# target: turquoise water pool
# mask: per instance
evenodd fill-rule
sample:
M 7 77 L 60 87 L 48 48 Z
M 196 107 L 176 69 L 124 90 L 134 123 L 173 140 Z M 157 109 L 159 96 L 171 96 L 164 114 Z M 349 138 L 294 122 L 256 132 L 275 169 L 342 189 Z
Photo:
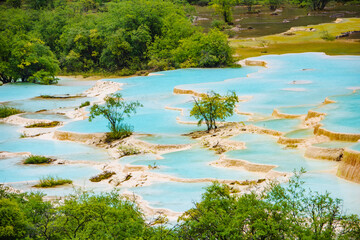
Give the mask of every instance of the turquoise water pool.
M 296 114 L 306 114 L 308 110 L 313 110 L 328 113 L 322 123 L 326 129 L 337 132 L 360 133 L 359 92 L 352 93 L 352 88 L 360 86 L 360 56 L 340 56 L 332 57 L 317 53 L 273 55 L 251 58 L 255 60 L 263 60 L 267 62 L 267 68 L 246 66 L 241 68 L 223 69 L 185 69 L 161 72 L 157 75 L 107 80 L 124 83 L 121 92 L 126 100 L 138 100 L 145 106 L 138 109 L 137 114 L 125 121 L 134 126 L 135 132 L 154 135 L 140 137 L 141 140 L 156 144 L 181 144 L 196 143 L 197 141 L 180 135 L 193 131 L 206 129 L 192 124 L 179 124 L 177 118 L 182 121 L 196 121 L 188 115 L 194 101 L 192 95 L 173 94 L 174 88 L 204 92 L 212 90 L 224 94 L 229 90 L 235 90 L 239 96 L 248 101 L 238 103 L 237 109 L 242 112 L 249 112 L 262 117 L 263 121 L 250 121 L 249 116 L 235 115 L 227 121 L 248 121 L 246 124 L 252 124 L 286 133 L 286 138 L 312 137 L 311 129 L 302 129 L 300 119 L 272 119 L 271 114 L 276 107 L 281 113 Z M 57 157 L 66 160 L 78 160 L 103 162 L 114 161 L 124 164 L 143 165 L 155 164 L 160 167 L 151 171 L 183 178 L 207 178 L 243 180 L 259 178 L 257 173 L 213 167 L 208 164 L 220 157 L 213 152 L 197 146 L 187 150 L 164 154 L 162 160 L 153 154 L 124 157 L 115 161 L 103 150 L 81 144 L 66 142 L 36 139 L 20 139 L 19 127 L 7 124 L 0 124 L 0 151 L 22 152 L 27 151 L 37 154 Z M 290 149 L 276 143 L 277 139 L 273 137 L 254 134 L 242 134 L 231 139 L 245 142 L 247 149 L 227 152 L 226 157 L 246 160 L 253 163 L 277 165 L 276 171 L 290 172 L 303 166 L 308 172 L 305 176 L 306 186 L 315 190 L 328 191 L 337 197 L 341 197 L 351 212 L 360 213 L 360 185 L 341 180 L 329 171 L 335 168 L 336 163 L 304 158 L 302 150 Z M 73 85 L 70 79 L 60 81 L 60 86 L 46 86 L 30 84 L 10 84 L 0 87 L 0 101 L 30 111 L 63 107 L 77 107 L 86 99 L 51 100 L 32 99 L 38 95 L 67 94 L 78 94 L 91 87 L 96 82 L 86 82 L 76 81 Z M 192 207 L 192 201 L 198 201 L 206 184 L 189 184 L 168 182 L 130 189 L 142 196 L 152 207 L 167 208 L 176 211 L 183 211 Z M 85 182 L 98 171 L 85 165 L 31 167 L 20 165 L 19 160 L 11 159 L 0 159 L 0 180 L 5 182 L 36 181 L 40 175 L 49 173 L 72 178 L 78 182 Z M 88 133 L 108 131 L 106 119 L 96 118 L 91 123 L 87 120 L 75 121 L 68 120 L 61 130 Z M 63 116 L 35 113 L 24 117 L 56 120 Z M 49 194 L 61 195 L 70 192 L 69 188 L 58 188 L 54 190 L 49 190 Z M 334 142 L 319 144 L 324 147 L 349 146 Z M 332 104 L 322 105 L 326 96 L 337 102 Z M 183 108 L 183 116 L 180 111 L 167 109 L 165 107 Z M 359 144 L 355 144 L 350 148 L 360 150 Z M 104 191 L 110 190 L 104 186 Z

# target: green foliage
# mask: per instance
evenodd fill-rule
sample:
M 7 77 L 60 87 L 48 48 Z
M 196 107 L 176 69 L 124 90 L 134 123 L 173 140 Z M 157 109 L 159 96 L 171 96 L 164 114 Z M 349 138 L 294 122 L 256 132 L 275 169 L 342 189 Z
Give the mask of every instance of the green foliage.
M 15 193 L 0 185 L 0 239 L 120 239 L 147 239 L 359 239 L 360 233 L 360 218 L 356 215 L 345 215 L 341 213 L 341 202 L 337 199 L 332 199 L 327 193 L 321 194 L 304 189 L 298 173 L 288 184 L 280 185 L 273 184 L 265 193 L 255 193 L 235 195 L 229 186 L 215 183 L 207 188 L 200 201 L 191 209 L 185 212 L 179 220 L 179 224 L 171 229 L 162 224 L 167 222 L 166 216 L 160 215 L 147 224 L 142 214 L 133 203 L 122 199 L 117 191 L 95 195 L 85 192 L 78 192 L 66 197 L 60 202 L 53 202 L 43 201 L 43 195 L 39 193 Z M 131 174 L 127 174 L 125 181 L 131 179 Z
M 211 23 L 211 27 L 214 28 L 216 28 L 220 30 L 223 30 L 225 28 L 226 24 L 224 21 L 215 19 L 215 21 L 214 19 Z
M 24 213 L 21 210 L 17 202 L 11 201 L 10 199 L 2 198 L 0 200 L 0 239 L 20 239 L 25 236 L 26 230 L 26 225 Z
M 138 148 L 130 146 L 120 146 L 119 149 L 122 153 L 124 156 L 135 155 L 141 153 L 141 152 Z
M 195 34 L 189 38 L 182 41 L 179 47 L 173 52 L 174 56 L 173 57 L 177 65 L 183 68 L 194 67 L 218 67 L 225 66 L 232 62 L 231 49 L 228 44 L 227 36 L 223 33 L 216 29 L 212 29 L 208 34 L 204 34 L 200 33 Z
M 341 215 L 341 204 L 340 200 L 331 198 L 328 193 L 320 194 L 316 192 L 306 191 L 303 187 L 297 173 L 287 186 L 276 185 L 266 194 L 258 194 L 254 193 L 238 196 L 232 195 L 228 186 L 216 183 L 209 187 L 202 197 L 202 201 L 196 204 L 194 208 L 187 211 L 181 218 L 184 221 L 178 229 L 179 237 L 183 239 L 296 239 L 334 239 L 338 237 L 342 239 L 355 239 L 359 237 L 359 219 L 356 215 L 348 216 Z M 349 228 L 353 230 L 348 231 Z
M 198 121 L 198 126 L 205 122 L 207 126 L 207 130 L 216 129 L 216 121 L 224 121 L 228 117 L 232 116 L 234 111 L 235 104 L 238 102 L 238 98 L 235 92 L 233 91 L 229 93 L 225 96 L 220 96 L 222 95 L 212 91 L 206 94 L 205 94 L 199 99 L 194 98 L 194 105 L 190 112 L 190 116 L 194 116 Z
M 44 188 L 48 188 L 53 187 L 60 185 L 71 184 L 72 182 L 72 180 L 67 179 L 63 179 L 56 177 L 48 176 L 40 179 L 38 184 L 34 185 L 34 187 Z
M 193 26 L 187 14 L 189 7 L 184 1 L 158 0 L 129 0 L 112 2 L 88 0 L 60 1 L 29 0 L 24 2 L 25 7 L 21 8 L 4 7 L 0 9 L 0 81 L 6 82 L 21 81 L 29 81 L 44 84 L 56 83 L 55 75 L 61 70 L 62 73 L 75 73 L 100 74 L 109 72 L 124 75 L 133 74 L 140 70 L 146 70 L 150 68 L 157 70 L 178 68 L 182 62 L 173 58 L 173 53 L 181 51 L 180 43 L 186 40 L 195 44 L 201 31 Z M 217 52 L 218 44 L 222 44 L 229 48 L 227 41 L 221 41 L 214 45 L 208 42 L 209 49 L 206 51 Z M 202 33 L 203 42 L 212 40 Z M 200 66 L 205 65 L 195 62 L 191 65 Z M 219 67 L 230 62 L 219 63 Z M 190 61 L 201 60 L 197 59 L 184 59 Z M 190 40 L 193 35 L 198 35 Z
M 215 11 L 215 12 L 223 17 L 225 22 L 227 23 L 231 23 L 232 19 L 232 8 L 236 3 L 236 1 L 234 0 L 211 0 L 209 4 Z
M 247 6 L 248 12 L 251 13 L 252 11 L 252 6 L 257 4 L 259 2 L 256 0 L 239 0 L 240 4 L 243 5 Z
M 101 106 L 95 104 L 91 107 L 89 121 L 93 119 L 98 116 L 104 116 L 108 121 L 108 127 L 111 131 L 108 136 L 108 140 L 112 140 L 119 139 L 129 136 L 132 132 L 132 127 L 124 123 L 123 122 L 126 117 L 130 117 L 131 115 L 136 113 L 136 107 L 143 107 L 138 101 L 130 102 L 125 102 L 122 97 L 121 93 L 117 93 L 106 97 L 105 100 L 105 105 Z
M 42 200 L 43 195 L 36 193 L 30 193 L 23 194 L 11 193 L 3 187 L 0 187 L 0 239 L 120 239 L 149 239 L 149 234 L 154 232 L 148 228 L 143 217 L 143 216 L 135 205 L 131 202 L 121 199 L 116 191 L 109 193 L 98 195 L 93 195 L 89 193 L 81 192 L 66 197 L 64 201 L 53 204 L 50 202 Z
M 20 80 L 24 82 L 32 82 L 42 84 L 50 84 L 57 83 L 57 79 L 55 75 L 59 70 L 58 62 L 55 56 L 49 47 L 45 46 L 44 42 L 37 38 L 27 36 L 20 34 L 13 36 L 5 36 L 11 39 L 3 39 L 3 41 L 10 41 L 4 46 L 7 48 L 2 55 L 0 65 L 1 74 L 0 75 L 1 81 L 6 82 L 16 81 Z
M 55 127 L 60 125 L 60 122 L 58 121 L 54 121 L 50 122 L 42 122 L 29 125 L 25 126 L 25 128 L 50 128 Z
M 85 107 L 90 105 L 90 101 L 86 101 L 86 102 L 81 103 L 80 108 Z
M 5 118 L 9 116 L 17 114 L 22 113 L 22 111 L 18 109 L 10 107 L 4 105 L 0 105 L 0 118 Z
M 37 164 L 50 163 L 55 160 L 53 159 L 48 157 L 36 155 L 32 155 L 28 157 L 27 157 L 24 162 L 24 164 Z
M 333 41 L 337 38 L 335 37 L 328 33 L 330 32 L 326 31 L 323 31 L 319 34 L 321 34 L 321 39 L 328 41 Z
M 275 10 L 279 7 L 284 3 L 284 0 L 265 0 L 264 3 L 265 4 L 269 6 L 270 10 L 274 11 Z
M 290 4 L 291 3 L 300 7 L 307 7 L 311 9 L 312 10 L 323 10 L 327 4 L 328 2 L 329 4 L 330 0 L 290 0 Z
M 105 179 L 108 179 L 117 173 L 114 172 L 106 171 L 103 172 L 95 176 L 90 178 L 89 180 L 92 182 L 99 182 Z

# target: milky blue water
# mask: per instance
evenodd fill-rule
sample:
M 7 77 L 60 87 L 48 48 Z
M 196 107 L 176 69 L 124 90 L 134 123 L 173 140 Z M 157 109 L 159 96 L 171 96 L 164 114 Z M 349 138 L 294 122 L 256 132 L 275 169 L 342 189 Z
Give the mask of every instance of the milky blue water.
M 247 97 L 248 101 L 238 103 L 237 109 L 242 112 L 251 112 L 265 121 L 248 121 L 249 116 L 236 114 L 227 121 L 240 121 L 283 132 L 290 138 L 312 137 L 311 129 L 301 129 L 301 121 L 297 119 L 272 119 L 271 114 L 276 107 L 281 113 L 296 114 L 307 114 L 308 109 L 328 113 L 322 123 L 326 129 L 337 132 L 360 133 L 359 92 L 353 93 L 349 88 L 360 86 L 360 56 L 342 56 L 332 57 L 317 53 L 274 55 L 257 57 L 253 60 L 266 60 L 268 68 L 256 67 L 248 67 L 228 69 L 186 69 L 162 72 L 154 76 L 114 79 L 108 80 L 124 83 L 122 94 L 127 101 L 139 100 L 145 107 L 138 109 L 137 114 L 125 121 L 134 126 L 134 131 L 154 135 L 140 137 L 142 140 L 157 144 L 187 144 L 195 141 L 180 134 L 206 129 L 192 124 L 178 124 L 177 119 L 184 121 L 197 121 L 188 115 L 193 103 L 193 96 L 172 94 L 174 88 L 204 92 L 212 90 L 223 94 L 230 90 L 235 90 L 240 97 Z M 247 149 L 228 152 L 227 157 L 242 159 L 255 163 L 277 165 L 275 170 L 287 172 L 304 167 L 309 173 L 305 174 L 306 185 L 315 190 L 328 191 L 343 199 L 350 211 L 358 213 L 360 209 L 360 185 L 341 180 L 327 171 L 335 168 L 335 162 L 303 158 L 303 151 L 296 149 L 286 149 L 284 145 L 276 144 L 276 138 L 254 134 L 242 134 L 232 139 L 245 142 Z M 163 160 L 152 154 L 126 157 L 115 161 L 125 164 L 146 165 L 154 164 L 160 167 L 151 171 L 186 178 L 208 178 L 245 180 L 259 178 L 255 173 L 211 167 L 208 163 L 220 157 L 213 152 L 196 146 L 191 149 L 162 155 Z M 0 151 L 11 151 L 16 152 L 29 151 L 35 154 L 47 155 L 69 160 L 81 160 L 106 162 L 112 160 L 105 151 L 75 143 L 34 139 L 19 139 L 18 127 L 6 124 L 0 124 Z M 45 99 L 31 99 L 40 95 L 67 94 L 79 94 L 95 83 L 63 79 L 58 86 L 48 86 L 29 84 L 10 84 L 0 87 L 0 101 L 33 112 L 37 110 L 79 106 L 86 99 L 51 100 Z M 160 183 L 145 187 L 130 189 L 143 196 L 153 207 L 164 207 L 177 211 L 183 211 L 192 207 L 192 201 L 199 200 L 205 184 L 188 184 L 172 183 Z M 88 178 L 95 174 L 93 168 L 80 165 L 70 169 L 68 166 L 23 166 L 17 163 L 21 160 L 0 159 L 0 181 L 26 181 L 35 180 L 46 171 L 61 176 L 67 176 L 85 184 L 89 183 Z M 71 121 L 63 126 L 61 130 L 87 133 L 108 131 L 106 119 L 96 118 L 91 123 L 87 120 Z M 344 146 L 360 151 L 360 144 L 349 145 L 339 142 L 318 144 L 319 146 L 330 147 Z M 70 192 L 69 188 L 58 188 L 49 192 L 59 195 Z M 338 102 L 333 104 L 321 105 L 326 97 Z M 178 111 L 165 109 L 165 107 L 183 108 L 184 116 Z M 52 120 L 62 119 L 56 115 L 46 115 Z M 38 113 L 24 117 L 43 118 Z
M 16 131 L 21 127 L 19 127 L 15 125 L 0 123 L 0 143 L 5 142 L 11 140 L 17 140 L 20 136 L 21 134 L 18 132 Z M 0 150 L 1 152 L 1 148 Z
M 188 144 L 195 143 L 196 141 L 188 137 L 175 135 L 163 134 L 165 135 L 160 135 L 146 136 L 138 137 L 138 139 L 151 143 L 156 144 Z
M 0 183 L 16 182 L 25 181 L 36 181 L 44 177 L 49 176 L 56 176 L 60 178 L 73 179 L 87 179 L 89 176 L 98 174 L 100 171 L 90 166 L 82 165 L 71 165 L 71 166 L 51 164 L 47 165 L 22 165 L 23 158 L 10 158 L 8 159 L 0 159 Z
M 22 114 L 21 117 L 31 119 L 44 119 L 56 121 L 69 121 L 70 119 L 64 115 L 57 114 L 43 113 L 34 113 L 32 114 Z
M 355 144 L 352 142 L 335 141 L 330 141 L 332 142 L 327 142 L 315 144 L 312 145 L 314 146 L 328 148 L 342 148 L 349 147 L 353 148 L 351 147 Z
M 186 183 L 166 182 L 157 183 L 150 186 L 128 189 L 131 191 L 142 196 L 144 200 L 148 201 L 151 207 L 158 208 L 165 208 L 170 209 L 177 212 L 182 212 L 194 207 L 194 203 L 201 201 L 201 194 L 205 192 L 205 187 L 210 185 L 210 183 Z
M 352 149 L 356 151 L 359 151 L 360 153 L 360 143 L 358 143 L 354 145 L 349 148 Z
M 83 82 L 83 84 L 79 84 L 71 85 L 68 84 L 70 80 L 66 79 L 63 79 L 58 82 L 64 85 L 43 85 L 27 83 L 19 83 L 7 84 L 3 85 L 0 89 L 0 102 L 5 102 L 9 101 L 22 100 L 36 97 L 42 95 L 72 94 L 71 95 L 80 93 L 86 90 L 92 86 L 96 82 Z
M 254 122 L 253 124 L 260 127 L 278 131 L 286 133 L 287 132 L 289 132 L 298 129 L 300 124 L 301 124 L 301 120 L 299 119 L 275 119 L 271 120 Z
M 189 150 L 175 152 L 162 155 L 165 158 L 159 160 L 146 157 L 144 160 L 141 156 L 131 157 L 127 157 L 126 160 L 120 159 L 119 162 L 128 163 L 135 165 L 151 165 L 155 164 L 158 168 L 151 171 L 161 173 L 183 178 L 204 178 L 227 179 L 245 180 L 256 179 L 260 176 L 258 174 L 246 171 L 228 169 L 210 166 L 209 163 L 212 161 L 218 160 L 219 156 L 212 151 L 199 147 L 195 147 Z M 192 169 L 189 169 L 190 165 Z
M 0 142 L 0 147 L 1 151 L 18 152 L 29 152 L 35 155 L 41 155 L 50 156 L 61 159 L 68 160 L 97 161 L 100 162 L 108 161 L 110 157 L 105 150 L 91 147 L 87 145 L 73 142 L 48 140 L 36 139 L 24 138 L 20 139 L 14 139 Z
M 304 138 L 313 137 L 314 135 L 313 133 L 314 129 L 312 128 L 308 128 L 310 129 L 300 129 L 289 132 L 287 134 L 283 135 L 288 138 Z
M 319 108 L 320 111 L 327 113 L 327 115 L 321 123 L 324 124 L 324 128 L 328 129 L 328 130 L 336 132 L 355 133 L 360 133 L 360 92 L 356 91 L 355 93 L 347 94 L 339 96 L 333 96 L 329 99 L 336 101 L 336 103 L 329 104 L 323 107 Z M 360 77 L 358 83 L 360 86 Z
M 243 150 L 236 150 L 226 153 L 227 156 L 231 158 L 246 160 L 254 163 L 274 165 L 278 166 L 274 170 L 286 172 L 292 172 L 294 169 L 299 170 L 303 168 L 308 171 L 311 171 L 325 169 L 329 169 L 335 167 L 336 163 L 328 161 L 325 161 L 309 159 L 303 157 L 303 152 L 297 149 L 285 148 L 285 146 L 276 143 L 276 138 L 269 136 L 265 135 L 253 134 L 241 134 L 230 139 L 237 141 L 245 142 L 247 148 Z

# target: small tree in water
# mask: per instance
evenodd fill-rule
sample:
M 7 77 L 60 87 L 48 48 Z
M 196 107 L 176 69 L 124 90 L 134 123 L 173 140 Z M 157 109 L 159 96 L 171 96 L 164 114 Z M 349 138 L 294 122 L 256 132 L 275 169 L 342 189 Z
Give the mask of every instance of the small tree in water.
M 136 107 L 142 107 L 143 105 L 137 101 L 131 102 L 125 102 L 120 93 L 116 93 L 106 97 L 105 99 L 105 105 L 101 106 L 96 104 L 91 107 L 89 121 L 91 121 L 97 116 L 103 115 L 109 122 L 108 127 L 111 131 L 108 137 L 108 140 L 116 139 L 120 139 L 131 135 L 133 130 L 131 126 L 122 122 L 126 117 L 130 117 L 131 115 L 136 113 Z
M 193 116 L 200 121 L 198 121 L 198 125 L 200 125 L 204 122 L 206 123 L 208 133 L 212 129 L 217 129 L 216 121 L 224 121 L 228 117 L 233 115 L 235 105 L 238 101 L 238 97 L 234 91 L 229 92 L 227 95 L 223 96 L 213 91 L 212 91 L 197 99 L 194 97 L 194 105 L 190 113 L 190 116 Z

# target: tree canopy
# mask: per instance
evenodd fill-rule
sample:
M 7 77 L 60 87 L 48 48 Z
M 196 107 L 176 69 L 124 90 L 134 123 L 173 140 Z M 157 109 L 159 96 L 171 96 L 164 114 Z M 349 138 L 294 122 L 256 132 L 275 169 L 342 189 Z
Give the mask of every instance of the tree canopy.
M 194 98 L 194 103 L 193 107 L 190 112 L 190 116 L 194 116 L 198 121 L 198 125 L 201 125 L 204 121 L 207 126 L 207 131 L 217 128 L 216 121 L 224 121 L 228 117 L 233 115 L 235 105 L 238 101 L 238 97 L 234 91 L 228 93 L 227 95 L 223 96 L 213 91 L 206 94 L 203 94 L 201 98 Z
M 50 83 L 55 82 L 54 76 L 59 73 L 79 73 L 98 74 L 111 72 L 120 75 L 129 75 L 141 70 L 157 70 L 184 67 L 219 67 L 228 65 L 232 63 L 231 53 L 226 34 L 219 32 L 202 33 L 201 29 L 192 25 L 183 3 L 167 0 L 152 0 L 96 1 L 91 0 L 85 1 L 80 0 L 70 1 L 50 1 L 28 0 L 21 3 L 20 8 L 15 1 L 8 1 L 7 5 L 0 6 L 0 80 L 4 82 L 19 81 L 33 81 L 41 83 Z
M 114 139 L 118 139 L 126 137 L 132 134 L 132 126 L 124 123 L 125 117 L 129 117 L 136 112 L 136 107 L 142 107 L 142 104 L 137 101 L 129 102 L 124 101 L 122 97 L 121 93 L 116 93 L 105 97 L 105 104 L 101 105 L 95 104 L 91 107 L 89 121 L 93 119 L 98 116 L 104 116 L 108 121 L 108 126 L 111 132 L 109 136 L 108 135 L 108 140 Z
M 38 239 L 167 239 L 313 239 L 338 239 L 357 240 L 360 236 L 360 218 L 356 215 L 345 215 L 342 211 L 342 202 L 338 199 L 333 199 L 328 193 L 322 194 L 308 190 L 304 188 L 298 174 L 286 185 L 279 185 L 274 183 L 264 192 L 255 192 L 243 194 L 237 194 L 235 190 L 236 183 L 232 185 L 222 185 L 216 182 L 206 188 L 201 200 L 179 218 L 178 224 L 171 228 L 163 224 L 166 220 L 163 215 L 155 216 L 155 220 L 147 221 L 138 207 L 133 203 L 119 196 L 119 191 L 115 190 L 109 193 L 93 194 L 89 192 L 77 191 L 60 201 L 51 202 L 43 200 L 44 195 L 37 193 L 16 193 L 0 185 L 0 239 Z

